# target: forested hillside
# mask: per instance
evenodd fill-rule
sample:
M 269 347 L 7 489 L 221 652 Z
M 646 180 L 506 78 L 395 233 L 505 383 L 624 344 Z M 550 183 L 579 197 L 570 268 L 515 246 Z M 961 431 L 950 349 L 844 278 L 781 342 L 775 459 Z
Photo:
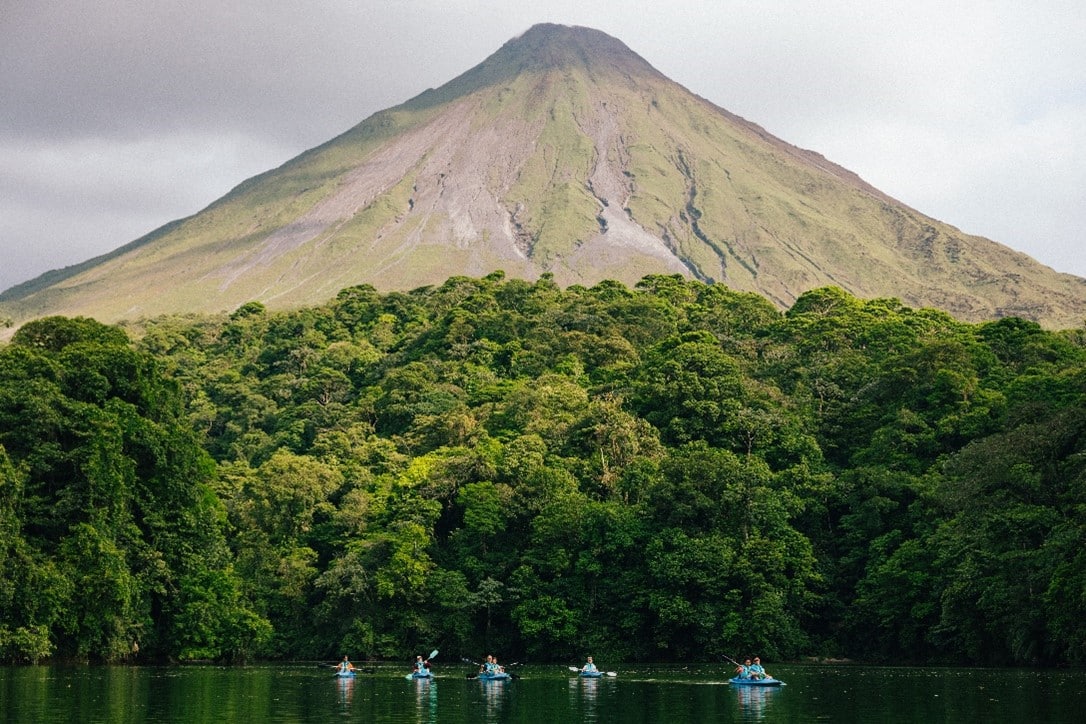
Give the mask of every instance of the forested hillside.
M 274 314 L 255 302 L 228 316 L 169 317 L 119 329 L 85 319 L 49 318 L 26 324 L 0 352 L 0 657 L 6 660 L 76 659 L 397 657 L 435 648 L 475 656 L 485 650 L 524 660 L 563 660 L 589 652 L 609 660 L 703 660 L 755 650 L 771 660 L 828 654 L 872 661 L 1086 665 L 1086 329 L 1055 333 L 1017 318 L 972 325 L 886 299 L 861 301 L 834 287 L 807 292 L 783 315 L 759 296 L 671 276 L 647 277 L 633 289 L 614 283 L 562 290 L 548 277 L 533 283 L 496 275 L 451 279 L 440 287 L 384 295 L 366 286 L 345 289 L 328 305 Z

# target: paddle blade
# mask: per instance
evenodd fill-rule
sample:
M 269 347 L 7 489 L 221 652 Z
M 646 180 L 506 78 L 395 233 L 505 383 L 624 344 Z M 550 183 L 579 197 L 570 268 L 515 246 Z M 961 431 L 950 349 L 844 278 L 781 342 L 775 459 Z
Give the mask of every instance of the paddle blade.
M 435 658 L 438 654 L 439 653 L 437 649 L 433 649 L 435 650 L 431 651 L 428 657 L 428 660 L 431 660 Z
M 609 677 L 615 677 L 617 676 L 617 672 L 609 671 L 605 674 Z
M 578 672 L 581 670 L 576 667 L 570 666 L 568 667 L 567 667 L 569 671 L 574 672 Z

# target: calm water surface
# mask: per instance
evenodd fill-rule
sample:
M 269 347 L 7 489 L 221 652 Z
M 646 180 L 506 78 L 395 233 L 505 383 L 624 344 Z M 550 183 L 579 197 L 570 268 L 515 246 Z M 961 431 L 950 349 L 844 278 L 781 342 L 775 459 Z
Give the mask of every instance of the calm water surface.
M 788 685 L 778 689 L 744 689 L 727 685 L 728 669 L 718 665 L 682 667 L 617 667 L 618 677 L 580 681 L 561 666 L 517 666 L 518 679 L 506 682 L 467 681 L 468 667 L 435 663 L 434 681 L 407 681 L 403 676 L 407 669 L 381 666 L 352 680 L 336 680 L 329 669 L 314 664 L 241 667 L 44 667 L 0 668 L 0 721 L 5 722 L 297 722 L 460 723 L 474 722 L 623 722 L 651 724 L 678 722 L 874 722 L 900 724 L 943 722 L 1086 722 L 1086 672 L 973 669 L 932 669 L 779 665 L 768 668 Z

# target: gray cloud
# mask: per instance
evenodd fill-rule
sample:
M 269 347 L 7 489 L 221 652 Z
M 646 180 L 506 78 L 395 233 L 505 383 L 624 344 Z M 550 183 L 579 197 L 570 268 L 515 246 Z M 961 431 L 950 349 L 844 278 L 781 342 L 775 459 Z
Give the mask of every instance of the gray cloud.
M 924 213 L 1030 254 L 1057 269 L 1086 276 L 1080 229 L 1086 227 L 1086 36 L 1078 2 L 1054 0 L 1033 5 L 1007 2 L 819 2 L 669 2 L 541 0 L 526 7 L 500 0 L 314 0 L 246 0 L 224 3 L 207 0 L 15 2 L 0 11 L 0 262 L 0 288 L 114 249 L 170 220 L 193 213 L 242 181 L 340 133 L 372 113 L 453 78 L 538 21 L 595 27 L 622 40 L 661 71 L 686 87 L 797 145 L 817 150 Z

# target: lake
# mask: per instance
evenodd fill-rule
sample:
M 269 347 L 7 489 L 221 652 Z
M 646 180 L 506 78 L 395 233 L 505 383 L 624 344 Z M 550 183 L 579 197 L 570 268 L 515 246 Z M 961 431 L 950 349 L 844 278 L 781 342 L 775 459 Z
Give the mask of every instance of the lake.
M 199 666 L 151 667 L 0 667 L 0 722 L 262 722 L 439 722 L 443 724 L 486 722 L 618 722 L 652 724 L 679 722 L 876 722 L 890 724 L 1009 721 L 1086 722 L 1086 671 L 983 669 L 930 669 L 856 666 L 768 665 L 768 670 L 787 685 L 777 689 L 752 689 L 729 686 L 730 665 L 614 667 L 618 676 L 582 681 L 562 666 L 517 666 L 517 679 L 506 682 L 467 681 L 469 666 L 434 660 L 436 678 L 430 682 L 404 680 L 409 667 L 376 666 L 350 680 L 336 680 L 330 665 L 302 664 L 235 667 Z

